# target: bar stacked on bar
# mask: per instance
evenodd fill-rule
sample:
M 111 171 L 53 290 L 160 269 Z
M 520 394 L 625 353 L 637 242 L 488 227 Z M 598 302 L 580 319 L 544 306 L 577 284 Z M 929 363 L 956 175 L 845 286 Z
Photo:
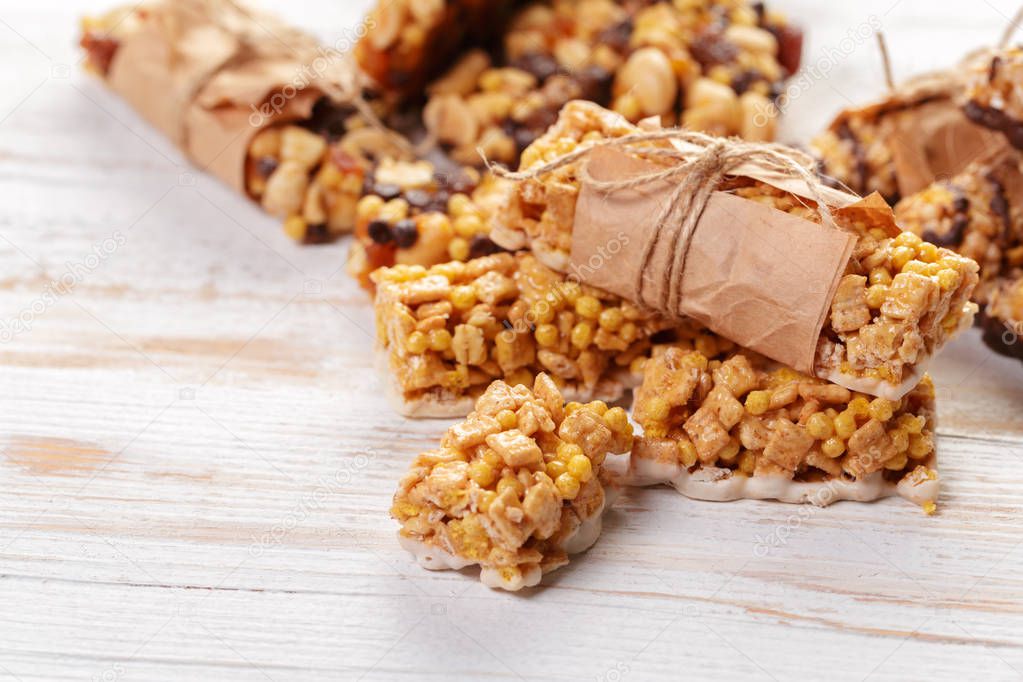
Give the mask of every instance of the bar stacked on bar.
M 980 55 L 971 60 L 968 79 L 963 97 L 964 101 L 963 110 L 967 117 L 978 124 L 1002 134 L 1016 148 L 1023 149 L 1023 61 L 1023 46 L 991 51 Z
M 969 299 L 978 280 L 976 263 L 953 252 L 924 241 L 909 232 L 896 236 L 863 223 L 854 215 L 840 220 L 839 226 L 859 237 L 835 296 L 818 342 L 814 372 L 815 376 L 852 385 L 872 393 L 886 392 L 893 396 L 920 379 L 920 366 L 953 335 L 971 324 L 976 309 Z M 581 162 L 573 162 L 537 179 L 525 180 L 519 185 L 501 224 L 490 235 L 499 245 L 512 249 L 529 247 L 546 266 L 565 272 L 569 266 L 576 202 L 579 195 Z M 618 115 L 586 102 L 572 102 L 564 108 L 556 125 L 523 154 L 521 168 L 524 172 L 583 147 L 640 131 Z M 811 221 L 821 221 L 811 202 L 750 178 L 730 177 L 717 188 Z
M 427 569 L 460 569 L 473 565 L 481 566 L 481 581 L 490 587 L 513 591 L 537 585 L 543 575 L 567 564 L 569 555 L 583 552 L 595 543 L 601 531 L 601 519 L 614 483 L 603 467 L 608 454 L 628 453 L 634 439 L 626 411 L 599 403 L 565 405 L 555 382 L 541 373 L 531 387 L 495 381 L 487 388 L 466 420 L 448 429 L 439 449 L 420 454 L 399 484 L 391 515 L 402 524 L 398 540 Z
M 1019 357 L 1023 354 L 1023 345 L 1018 340 L 1023 327 L 1023 198 L 1023 170 L 1019 153 L 1007 147 L 992 157 L 976 162 L 960 174 L 948 180 L 940 181 L 921 192 L 903 200 L 895 208 L 901 224 L 930 242 L 952 249 L 980 263 L 980 282 L 973 298 L 984 310 L 985 339 L 995 350 Z
M 500 379 L 513 384 L 531 384 L 536 374 L 547 371 L 569 399 L 616 401 L 630 384 L 629 364 L 651 346 L 651 338 L 672 325 L 653 314 L 596 289 L 580 285 L 541 265 L 532 255 L 500 253 L 463 263 L 451 262 L 425 269 L 420 266 L 397 266 L 376 271 L 372 276 L 377 288 L 375 303 L 379 360 L 398 410 L 407 416 L 446 417 L 463 415 L 491 381 Z
M 639 484 L 668 483 L 691 498 L 723 501 L 746 498 L 824 505 L 843 499 L 867 501 L 894 494 L 903 495 L 933 514 L 938 493 L 934 436 L 934 388 L 928 377 L 900 401 L 872 398 L 794 371 L 704 332 L 698 345 L 686 341 L 656 348 L 644 365 L 642 386 L 635 393 L 634 416 L 645 432 L 636 442 L 630 464 L 632 478 Z

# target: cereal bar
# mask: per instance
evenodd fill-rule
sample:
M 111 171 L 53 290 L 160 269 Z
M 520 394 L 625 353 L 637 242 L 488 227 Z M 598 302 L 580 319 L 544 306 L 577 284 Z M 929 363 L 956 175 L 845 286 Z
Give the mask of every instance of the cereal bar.
M 541 373 L 531 387 L 494 381 L 480 397 L 466 420 L 448 429 L 439 448 L 419 455 L 399 484 L 390 513 L 401 525 L 399 541 L 427 570 L 460 569 L 479 564 L 481 581 L 488 587 L 513 591 L 538 585 L 543 575 L 568 564 L 570 555 L 587 551 L 599 537 L 603 513 L 616 484 L 604 467 L 607 455 L 626 453 L 633 443 L 632 427 L 624 409 L 599 403 L 565 405 L 555 381 Z
M 369 125 L 363 108 L 337 95 L 361 96 L 374 118 L 385 115 L 388 105 L 366 88 L 366 84 L 342 55 L 320 46 L 311 38 L 264 15 L 253 18 L 230 0 L 156 0 L 84 20 L 81 44 L 86 53 L 87 67 L 124 97 L 200 165 L 259 203 L 266 211 L 282 219 L 287 233 L 300 242 L 323 242 L 354 229 L 355 209 L 366 176 L 380 157 L 407 159 L 408 147 L 394 133 Z M 172 56 L 179 51 L 189 58 Z
M 747 2 L 711 2 L 634 4 L 609 0 L 556 0 L 551 3 L 531 3 L 516 14 L 504 34 L 500 61 L 480 48 L 464 53 L 448 72 L 428 87 L 429 98 L 422 117 L 433 139 L 445 144 L 454 160 L 467 164 L 478 164 L 480 150 L 489 160 L 514 165 L 522 151 L 554 122 L 561 107 L 570 100 L 581 99 L 612 107 L 634 122 L 649 116 L 722 135 L 740 135 L 752 139 L 773 139 L 777 112 L 772 102 L 785 78 L 798 67 L 802 36 L 779 16 Z
M 929 377 L 899 401 L 874 398 L 796 372 L 703 331 L 696 343 L 686 340 L 657 348 L 642 364 L 643 380 L 635 395 L 634 419 L 644 429 L 633 448 L 630 466 L 631 478 L 637 485 L 667 483 L 689 497 L 721 501 L 748 498 L 825 505 L 844 499 L 867 501 L 898 493 L 933 513 L 938 493 L 934 436 L 934 389 Z
M 814 375 L 867 392 L 898 396 L 920 379 L 922 364 L 954 334 L 971 324 L 976 307 L 969 300 L 978 280 L 976 263 L 949 250 L 927 243 L 911 233 L 895 234 L 861 222 L 858 212 L 839 217 L 839 226 L 859 237 L 838 288 L 818 341 Z M 568 270 L 576 203 L 580 190 L 580 162 L 573 162 L 539 178 L 522 180 L 491 239 L 509 249 L 529 247 L 541 262 L 560 271 Z M 526 171 L 578 149 L 640 131 L 619 116 L 588 103 L 572 102 L 563 109 L 556 125 L 523 154 L 521 168 Z M 729 176 L 717 189 L 817 223 L 820 218 L 810 201 L 747 177 Z
M 463 263 L 455 261 L 428 268 L 401 265 L 377 270 L 371 277 L 377 288 L 375 301 L 379 362 L 398 410 L 407 416 L 444 417 L 464 415 L 484 389 L 497 378 L 512 384 L 531 384 L 536 374 L 547 371 L 569 399 L 615 401 L 621 397 L 629 381 L 628 365 L 650 347 L 653 335 L 672 326 L 653 314 L 596 289 L 578 284 L 540 264 L 532 255 L 500 253 Z

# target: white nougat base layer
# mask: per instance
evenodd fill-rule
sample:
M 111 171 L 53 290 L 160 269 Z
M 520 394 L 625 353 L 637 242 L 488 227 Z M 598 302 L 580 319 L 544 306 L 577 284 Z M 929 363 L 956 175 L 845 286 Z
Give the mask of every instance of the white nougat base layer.
M 909 475 L 897 484 L 885 480 L 880 471 L 856 481 L 837 479 L 819 482 L 801 482 L 778 476 L 736 476 L 728 469 L 705 467 L 691 472 L 679 465 L 648 460 L 636 460 L 631 463 L 629 485 L 640 486 L 669 485 L 685 496 L 701 500 L 725 502 L 743 499 L 772 500 L 795 504 L 811 504 L 824 507 L 841 500 L 869 502 L 888 497 L 898 495 L 920 505 L 936 501 L 940 488 L 940 480 L 927 478 L 920 481 Z
M 446 549 L 419 539 L 405 536 L 399 532 L 398 536 L 400 545 L 412 554 L 420 565 L 428 570 L 460 570 L 475 564 L 475 562 L 457 556 Z M 531 566 L 522 570 L 511 578 L 502 573 L 500 568 L 481 567 L 480 581 L 488 587 L 512 592 L 538 585 L 542 577 L 542 572 L 539 566 Z M 567 554 L 571 555 L 583 553 L 593 546 L 601 534 L 604 511 L 611 506 L 607 494 L 604 505 L 596 514 L 585 520 L 565 542 L 563 548 Z

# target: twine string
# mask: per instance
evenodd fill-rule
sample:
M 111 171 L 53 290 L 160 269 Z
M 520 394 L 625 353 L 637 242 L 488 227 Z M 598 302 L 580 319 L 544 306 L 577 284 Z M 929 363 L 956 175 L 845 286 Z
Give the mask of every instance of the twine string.
M 1005 29 L 997 47 L 1001 49 L 1007 48 L 1013 36 L 1019 28 L 1021 21 L 1023 21 L 1023 5 L 1010 20 L 1008 25 Z
M 497 176 L 519 182 L 537 180 L 585 159 L 600 149 L 617 149 L 641 158 L 658 160 L 662 167 L 620 179 L 600 180 L 592 177 L 585 167 L 578 172 L 580 180 L 602 194 L 613 194 L 659 183 L 677 183 L 657 216 L 654 229 L 644 236 L 640 260 L 633 284 L 636 301 L 644 301 L 645 275 L 655 254 L 666 247 L 670 256 L 668 264 L 668 287 L 661 300 L 652 303 L 659 311 L 680 311 L 682 277 L 693 238 L 710 198 L 722 180 L 742 167 L 753 167 L 770 175 L 804 182 L 823 223 L 834 227 L 833 216 L 824 196 L 824 187 L 816 173 L 814 160 L 803 152 L 775 144 L 746 142 L 738 139 L 719 138 L 688 130 L 668 129 L 633 134 L 606 140 L 574 150 L 531 169 L 515 172 L 487 162 L 487 167 Z M 670 142 L 670 146 L 651 146 L 659 142 Z

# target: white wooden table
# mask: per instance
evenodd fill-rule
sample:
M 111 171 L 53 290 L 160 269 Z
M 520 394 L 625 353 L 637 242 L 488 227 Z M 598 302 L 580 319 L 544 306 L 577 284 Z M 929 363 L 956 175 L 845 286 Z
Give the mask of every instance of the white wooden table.
M 986 353 L 974 332 L 953 346 L 936 369 L 941 391 L 941 454 L 945 491 L 939 515 L 929 518 L 901 500 L 819 509 L 750 502 L 725 505 L 689 501 L 664 488 L 630 493 L 621 502 L 597 547 L 526 595 L 489 592 L 469 573 L 425 573 L 398 547 L 387 511 L 393 487 L 410 456 L 434 443 L 446 424 L 402 421 L 387 408 L 371 366 L 372 318 L 367 299 L 341 271 L 346 244 L 304 249 L 291 244 L 272 221 L 188 164 L 123 104 L 79 71 L 77 16 L 105 8 L 80 0 L 1 1 L 0 13 L 0 322 L 0 679 L 148 680 L 152 679 L 373 680 L 531 679 L 1008 680 L 1023 678 L 1023 365 Z M 951 63 L 968 49 L 994 40 L 1016 8 L 1014 1 L 778 0 L 811 31 L 807 60 L 822 73 L 789 107 L 786 138 L 803 141 L 840 106 L 880 92 L 882 79 L 872 39 L 846 38 L 876 17 L 888 34 L 898 75 Z M 275 2 L 276 10 L 330 39 L 354 25 L 367 1 Z

